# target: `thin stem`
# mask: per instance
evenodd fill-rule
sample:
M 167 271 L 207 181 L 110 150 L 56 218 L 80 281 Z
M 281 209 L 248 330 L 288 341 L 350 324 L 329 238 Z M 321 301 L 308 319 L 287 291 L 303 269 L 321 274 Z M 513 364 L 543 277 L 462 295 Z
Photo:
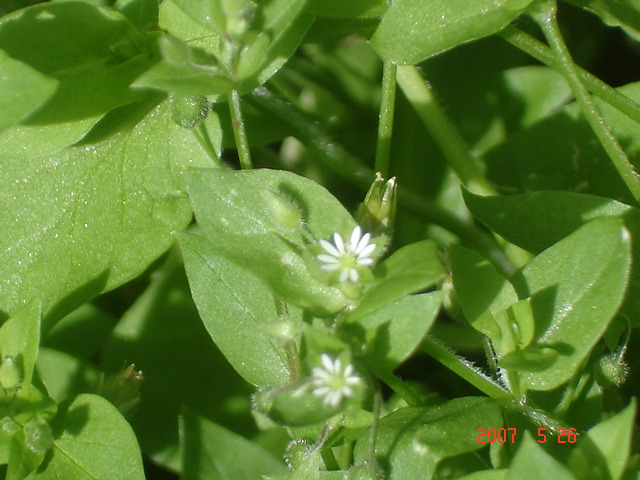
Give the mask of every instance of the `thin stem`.
M 376 368 L 372 365 L 370 365 L 376 376 L 388 386 L 411 406 L 418 406 L 423 405 L 423 402 L 417 394 L 408 386 L 391 372 L 384 369 Z
M 575 66 L 582 82 L 589 91 L 611 105 L 631 119 L 640 124 L 640 104 L 639 104 L 579 66 Z M 556 69 L 558 68 L 556 60 L 550 48 L 530 35 L 514 26 L 510 25 L 498 33 L 504 40 L 550 67 Z
M 382 93 L 380 108 L 378 132 L 375 162 L 375 170 L 381 173 L 384 178 L 389 178 L 390 155 L 395 106 L 397 66 L 390 61 L 386 61 L 383 66 Z
M 428 335 L 422 343 L 422 350 L 433 358 L 490 397 L 500 401 L 507 401 L 509 402 L 517 400 L 514 395 L 488 377 L 482 374 L 478 369 L 465 359 L 457 355 L 432 337 Z
M 415 66 L 408 66 L 398 66 L 397 77 L 398 84 L 425 126 L 445 156 L 449 164 L 456 173 L 463 184 L 473 192 L 485 195 L 491 195 L 495 193 L 476 164 L 460 134 L 440 106 L 428 85 Z
M 285 344 L 285 350 L 286 358 L 291 380 L 295 381 L 299 379 L 301 374 L 300 361 L 298 353 L 298 346 L 294 340 L 288 340 Z M 274 296 L 275 309 L 279 319 L 284 320 L 290 320 L 288 305 L 281 299 Z
M 635 171 L 626 154 L 617 141 L 586 88 L 583 84 L 560 31 L 557 21 L 555 0 L 547 0 L 540 4 L 539 12 L 535 16 L 556 57 L 557 68 L 562 73 L 570 87 L 574 96 L 591 127 L 636 201 L 640 201 L 640 177 Z
M 231 92 L 229 103 L 230 112 L 236 145 L 239 157 L 240 163 L 242 169 L 253 169 L 248 140 L 246 134 L 241 108 L 241 104 L 240 97 L 237 90 L 233 89 Z
M 295 136 L 301 141 L 329 168 L 348 182 L 366 192 L 375 177 L 374 171 L 366 167 L 354 156 L 348 152 L 326 132 L 323 127 L 293 105 L 281 99 L 265 88 L 259 87 L 247 99 L 253 106 L 272 115 L 287 124 Z M 428 221 L 441 226 L 456 235 L 465 243 L 472 246 L 489 259 L 507 276 L 511 275 L 515 270 L 504 253 L 490 236 L 469 222 L 463 220 L 436 204 L 414 193 L 398 187 L 398 203 L 405 209 Z
M 376 391 L 374 397 L 374 401 L 372 415 L 373 416 L 370 434 L 369 453 L 369 458 L 372 463 L 376 461 L 376 446 L 378 430 L 382 406 L 382 394 L 379 382 L 378 382 L 376 378 Z

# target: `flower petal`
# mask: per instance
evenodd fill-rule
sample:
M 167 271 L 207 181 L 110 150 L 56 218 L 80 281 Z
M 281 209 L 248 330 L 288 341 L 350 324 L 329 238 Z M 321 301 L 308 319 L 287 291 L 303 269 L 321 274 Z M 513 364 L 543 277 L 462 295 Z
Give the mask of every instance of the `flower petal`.
M 337 256 L 341 256 L 345 254 L 346 252 L 344 243 L 342 238 L 338 233 L 334 233 L 333 237 L 334 239 L 334 243 L 337 250 L 339 252 Z
M 340 257 L 341 253 L 337 250 L 335 246 L 327 240 L 321 239 L 319 242 L 322 248 L 329 254 L 335 257 Z
M 360 226 L 356 226 L 353 230 L 351 234 L 350 241 L 350 246 L 349 250 L 352 251 L 356 251 L 356 249 L 361 239 L 362 232 Z

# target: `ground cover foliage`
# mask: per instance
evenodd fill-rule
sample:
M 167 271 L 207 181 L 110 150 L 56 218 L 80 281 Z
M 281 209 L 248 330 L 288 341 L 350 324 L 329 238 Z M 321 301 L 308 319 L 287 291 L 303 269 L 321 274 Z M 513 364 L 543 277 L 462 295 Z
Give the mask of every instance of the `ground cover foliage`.
M 632 0 L 195 0 L 2 1 L 0 9 L 0 473 L 8 480 L 261 480 L 447 480 L 639 480 L 640 458 L 635 424 L 640 316 L 640 104 L 640 7 Z

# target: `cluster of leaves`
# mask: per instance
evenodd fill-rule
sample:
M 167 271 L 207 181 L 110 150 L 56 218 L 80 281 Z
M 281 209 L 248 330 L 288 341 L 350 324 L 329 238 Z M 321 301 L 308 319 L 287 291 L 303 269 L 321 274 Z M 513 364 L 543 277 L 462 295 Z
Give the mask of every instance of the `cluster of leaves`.
M 634 170 L 640 150 L 640 87 L 633 83 L 614 89 L 573 63 L 558 29 L 554 0 L 140 0 L 56 1 L 0 4 L 0 204 L 2 233 L 0 253 L 0 472 L 7 480 L 180 478 L 190 480 L 462 478 L 466 480 L 557 479 L 639 480 L 640 458 L 632 444 L 634 430 L 635 328 L 639 326 L 640 181 Z M 640 38 L 640 11 L 632 0 L 572 1 L 568 16 L 593 23 L 593 31 L 572 27 L 574 35 L 606 35 L 606 25 L 622 28 L 627 42 Z M 515 428 L 513 441 L 484 445 L 477 440 L 479 428 Z M 580 434 L 576 445 L 559 446 L 556 435 L 574 427 Z M 538 427 L 552 434 L 545 446 L 535 441 Z M 545 64 L 531 66 L 529 54 Z

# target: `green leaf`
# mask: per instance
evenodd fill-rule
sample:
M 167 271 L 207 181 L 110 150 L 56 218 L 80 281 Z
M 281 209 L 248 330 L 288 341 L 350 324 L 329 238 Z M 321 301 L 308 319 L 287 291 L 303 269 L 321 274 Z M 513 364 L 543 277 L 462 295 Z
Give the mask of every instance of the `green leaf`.
M 45 102 L 55 91 L 58 84 L 56 80 L 41 73 L 20 61 L 10 58 L 7 54 L 0 50 L 0 69 L 3 73 L 0 79 L 0 111 L 4 112 L 0 120 L 0 131 L 16 123 L 35 110 Z
M 100 383 L 101 373 L 93 364 L 63 352 L 47 348 L 40 348 L 36 369 L 40 378 L 47 388 L 48 394 L 58 403 L 62 402 L 73 396 L 83 393 L 96 392 Z
M 325 189 L 312 181 L 289 172 L 268 170 L 234 171 L 194 169 L 189 182 L 189 192 L 195 215 L 199 225 L 216 251 L 253 273 L 285 301 L 313 310 L 319 316 L 331 315 L 344 308 L 349 303 L 340 290 L 327 286 L 322 280 L 319 265 L 308 249 L 308 230 L 315 239 L 328 238 L 337 231 L 346 239 L 356 224 L 343 206 Z M 282 217 L 280 208 L 283 203 L 289 204 L 291 211 L 299 211 L 300 221 L 296 228 L 291 228 L 289 216 Z
M 402 247 L 376 267 L 375 274 L 381 280 L 365 292 L 356 308 L 348 312 L 347 317 L 351 321 L 356 320 L 398 300 L 408 295 L 425 289 L 432 286 L 444 277 L 444 271 L 437 246 L 432 240 L 425 240 Z
M 551 478 L 555 480 L 576 480 L 564 466 L 544 451 L 542 447 L 535 442 L 527 432 L 523 443 L 518 450 L 510 466 L 505 480 L 547 480 Z
M 632 0 L 569 0 L 569 2 L 588 10 L 598 15 L 603 22 L 610 26 L 617 27 L 621 27 L 630 35 L 636 39 L 640 39 L 640 9 L 637 3 Z
M 463 476 L 458 480 L 505 480 L 507 473 L 507 469 L 498 469 L 496 470 L 485 470 L 476 472 Z
M 132 362 L 145 374 L 140 389 L 140 397 L 131 421 L 142 448 L 154 461 L 172 470 L 179 470 L 181 463 L 178 441 L 178 419 L 182 405 L 195 410 L 210 419 L 237 432 L 248 435 L 254 433 L 255 425 L 249 413 L 250 405 L 249 395 L 253 390 L 233 369 L 212 342 L 193 302 L 184 270 L 177 251 L 170 254 L 165 264 L 154 272 L 152 282 L 123 315 L 120 321 L 103 343 L 99 364 L 105 372 L 120 372 L 125 362 Z
M 15 370 L 19 377 L 14 387 L 21 385 L 27 386 L 31 384 L 33 371 L 38 353 L 40 339 L 41 303 L 34 301 L 20 309 L 0 327 L 0 354 L 2 362 L 0 369 L 0 380 L 6 388 L 10 386 L 5 384 L 5 375 L 11 376 L 11 370 Z M 7 367 L 14 367 L 7 370 Z
M 61 478 L 80 480 L 141 480 L 145 478 L 140 451 L 134 434 L 130 426 L 113 405 L 98 395 L 84 394 L 78 396 L 68 407 L 60 411 L 52 423 L 55 438 L 52 457 L 29 479 L 38 480 L 57 480 Z
M 191 210 L 186 196 L 183 176 L 186 166 L 208 164 L 206 155 L 190 132 L 174 124 L 170 118 L 168 103 L 162 103 L 131 129 L 97 143 L 68 148 L 52 156 L 39 156 L 36 151 L 27 157 L 3 158 L 0 164 L 0 179 L 9 193 L 0 197 L 0 210 L 12 213 L 1 217 L 0 260 L 6 267 L 0 275 L 0 309 L 11 313 L 23 302 L 37 296 L 43 298 L 44 312 L 64 298 L 60 308 L 63 313 L 101 291 L 111 289 L 138 275 L 173 242 L 170 232 L 184 228 L 191 220 Z
M 224 34 L 226 30 L 226 20 L 222 4 L 219 0 L 171 0 L 172 2 L 193 19 L 209 30 L 220 34 Z
M 283 344 L 271 339 L 259 330 L 258 326 L 277 319 L 274 299 L 270 292 L 258 279 L 245 269 L 234 264 L 220 255 L 216 246 L 205 239 L 194 235 L 182 234 L 179 239 L 194 300 L 209 334 L 231 364 L 243 378 L 254 385 L 265 386 L 281 385 L 289 381 L 289 373 Z
M 352 0 L 348 2 L 341 0 L 310 0 L 306 11 L 319 15 L 331 17 L 356 17 L 360 18 L 377 17 L 381 16 L 387 10 L 387 3 L 383 0 Z
M 466 318 L 473 327 L 495 341 L 499 340 L 502 335 L 495 317 L 505 310 L 509 306 L 517 302 L 518 297 L 513 287 L 506 278 L 498 273 L 491 263 L 472 250 L 453 244 L 450 249 L 450 258 L 452 277 L 456 294 L 459 300 Z
M 568 464 L 577 479 L 584 480 L 620 480 L 625 472 L 625 467 L 629 458 L 634 425 L 635 409 L 635 399 L 632 399 L 630 404 L 622 411 L 592 428 L 587 434 L 580 437 L 576 448 L 571 453 Z
M 286 472 L 284 464 L 258 445 L 196 414 L 186 408 L 182 414 L 180 423 L 183 455 L 183 470 L 180 480 L 256 480 L 265 475 L 276 475 Z
M 159 8 L 157 0 L 116 0 L 113 8 L 121 13 L 131 21 L 141 32 L 146 33 L 156 26 L 158 22 L 158 12 Z
M 536 390 L 548 390 L 558 387 L 572 377 L 606 329 L 621 303 L 627 284 L 630 267 L 630 241 L 628 233 L 615 218 L 594 219 L 536 257 L 513 280 L 522 294 L 530 296 L 536 325 L 535 347 L 555 349 L 559 354 L 557 359 L 547 370 L 522 374 L 522 386 Z
M 405 480 L 411 478 L 431 478 L 436 469 L 438 462 L 444 458 L 479 449 L 484 445 L 478 443 L 478 428 L 500 428 L 503 423 L 502 413 L 498 405 L 492 400 L 485 397 L 463 397 L 457 398 L 437 406 L 413 407 L 402 408 L 383 417 L 379 423 L 376 450 L 378 458 L 389 466 L 387 473 L 389 480 Z M 369 432 L 366 432 L 357 442 L 354 453 L 355 462 L 363 461 L 369 457 Z
M 112 108 L 140 100 L 144 95 L 129 88 L 129 84 L 150 64 L 143 53 L 143 39 L 126 17 L 113 10 L 96 7 L 78 1 L 36 5 L 19 11 L 0 20 L 0 47 L 10 56 L 59 81 L 56 92 L 43 108 L 29 118 L 29 123 L 38 125 L 71 121 L 102 115 Z M 42 38 L 48 38 L 47 49 L 42 49 Z
M 606 217 L 619 217 L 635 239 L 640 239 L 640 210 L 611 199 L 569 192 L 542 191 L 508 196 L 482 197 L 465 191 L 464 196 L 467 206 L 477 219 L 510 242 L 533 253 L 539 253 L 568 235 L 587 222 L 595 218 Z M 636 295 L 627 295 L 622 308 L 634 326 L 640 323 L 640 298 Z M 633 267 L 630 282 L 630 291 L 640 291 L 640 269 Z M 640 261 L 640 242 L 634 241 L 632 245 L 634 260 Z
M 433 323 L 439 310 L 442 298 L 442 293 L 438 291 L 425 294 L 408 296 L 360 318 L 352 324 L 347 324 L 345 328 L 361 336 L 363 332 L 357 330 L 364 330 L 364 340 L 366 344 L 366 354 L 374 362 L 384 369 L 393 370 L 412 354 L 419 345 Z
M 426 4 L 421 0 L 395 0 L 383 17 L 379 26 L 371 40 L 374 48 L 384 60 L 391 61 L 402 64 L 416 64 L 432 56 L 461 44 L 496 33 L 520 15 L 532 1 L 530 0 L 439 0 Z

